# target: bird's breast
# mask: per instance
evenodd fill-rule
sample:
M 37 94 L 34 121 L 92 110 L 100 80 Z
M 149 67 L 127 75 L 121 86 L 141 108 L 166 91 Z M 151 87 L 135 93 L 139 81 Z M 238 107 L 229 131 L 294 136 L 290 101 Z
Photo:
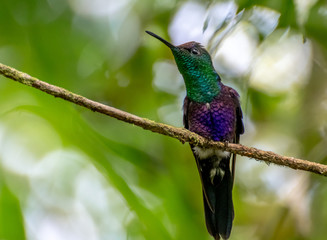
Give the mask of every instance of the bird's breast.
M 211 139 L 215 141 L 227 141 L 231 142 L 233 140 L 235 131 L 235 125 L 236 115 L 234 106 L 228 102 L 222 101 L 214 101 L 210 103 L 200 103 L 192 102 L 188 110 L 188 120 L 189 130 L 195 132 L 203 137 Z

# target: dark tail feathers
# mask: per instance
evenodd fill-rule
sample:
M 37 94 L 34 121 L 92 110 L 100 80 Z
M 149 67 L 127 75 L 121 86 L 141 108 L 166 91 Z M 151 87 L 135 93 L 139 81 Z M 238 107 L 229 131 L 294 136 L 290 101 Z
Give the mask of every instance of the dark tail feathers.
M 214 165 L 208 164 L 210 161 L 205 164 L 201 167 L 202 171 L 203 193 L 204 208 L 205 210 L 206 225 L 209 233 L 217 240 L 221 238 L 228 239 L 230 235 L 232 227 L 232 223 L 234 218 L 234 212 L 232 198 L 232 190 L 233 180 L 231 175 L 230 166 L 230 158 L 225 158 L 220 161 L 216 176 L 213 179 L 211 170 Z M 203 162 L 208 160 L 201 160 L 202 164 Z

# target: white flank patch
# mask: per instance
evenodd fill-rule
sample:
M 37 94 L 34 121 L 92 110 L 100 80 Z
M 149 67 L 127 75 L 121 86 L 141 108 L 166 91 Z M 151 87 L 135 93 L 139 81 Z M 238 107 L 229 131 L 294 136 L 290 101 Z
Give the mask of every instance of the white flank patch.
M 216 175 L 220 174 L 223 177 L 225 173 L 224 170 L 220 169 L 219 166 L 220 160 L 223 158 L 229 157 L 230 156 L 230 152 L 218 150 L 216 149 L 210 149 L 202 148 L 197 146 L 192 149 L 194 150 L 196 155 L 198 156 L 200 160 L 206 159 L 211 156 L 217 156 L 217 160 L 213 163 L 213 167 L 210 171 L 210 179 L 213 185 L 213 182 Z
M 202 148 L 197 146 L 193 148 L 193 149 L 198 157 L 200 158 L 198 159 L 205 159 L 211 156 L 216 155 L 218 158 L 219 159 L 223 158 L 228 157 L 230 156 L 230 152 L 212 149 Z
M 214 149 L 210 149 L 202 148 L 197 146 L 193 148 L 193 149 L 198 157 L 201 159 L 205 159 L 209 157 L 210 156 L 214 155 Z
M 225 158 L 230 156 L 230 152 L 218 150 L 215 150 L 215 153 L 218 158 Z

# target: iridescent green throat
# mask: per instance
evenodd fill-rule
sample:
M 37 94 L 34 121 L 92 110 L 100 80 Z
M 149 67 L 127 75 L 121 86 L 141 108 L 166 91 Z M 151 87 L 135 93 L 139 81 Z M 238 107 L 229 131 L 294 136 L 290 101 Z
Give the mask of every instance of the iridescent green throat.
M 186 85 L 187 97 L 192 100 L 198 102 L 203 102 L 207 103 L 212 101 L 220 92 L 220 84 L 218 83 L 218 79 L 219 77 L 217 73 L 213 74 L 204 73 L 191 71 L 186 71 L 186 72 L 182 74 L 184 79 L 185 85 Z
M 187 55 L 181 54 L 181 51 L 175 52 L 173 51 L 174 56 L 179 70 L 183 77 L 186 86 L 187 96 L 189 99 L 196 102 L 207 103 L 211 102 L 220 92 L 221 87 L 220 82 L 220 78 L 213 66 L 211 60 L 210 56 L 205 54 L 197 59 L 191 58 Z

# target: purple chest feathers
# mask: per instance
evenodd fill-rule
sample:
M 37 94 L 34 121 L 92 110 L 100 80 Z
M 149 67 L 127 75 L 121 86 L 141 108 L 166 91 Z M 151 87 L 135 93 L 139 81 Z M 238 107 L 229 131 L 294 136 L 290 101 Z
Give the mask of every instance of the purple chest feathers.
M 211 139 L 215 141 L 227 141 L 232 142 L 235 136 L 236 126 L 236 108 L 235 101 L 227 95 L 219 95 L 210 103 L 199 103 L 191 101 L 189 104 L 187 113 L 188 119 L 189 130 L 195 132 L 204 137 Z

